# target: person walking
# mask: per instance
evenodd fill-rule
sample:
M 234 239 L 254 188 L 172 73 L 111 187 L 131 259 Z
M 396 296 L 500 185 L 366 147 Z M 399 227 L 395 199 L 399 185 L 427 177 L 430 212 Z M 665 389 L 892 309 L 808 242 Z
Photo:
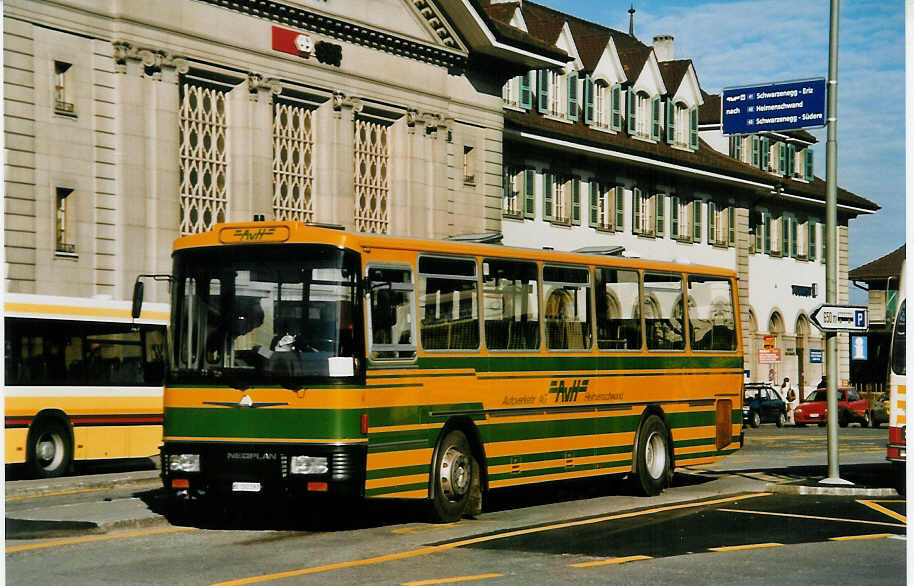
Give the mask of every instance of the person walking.
M 790 424 L 794 424 L 794 412 L 797 402 L 797 398 L 795 390 L 790 385 L 789 378 L 785 377 L 781 386 L 781 394 L 786 403 L 787 409 L 787 422 Z

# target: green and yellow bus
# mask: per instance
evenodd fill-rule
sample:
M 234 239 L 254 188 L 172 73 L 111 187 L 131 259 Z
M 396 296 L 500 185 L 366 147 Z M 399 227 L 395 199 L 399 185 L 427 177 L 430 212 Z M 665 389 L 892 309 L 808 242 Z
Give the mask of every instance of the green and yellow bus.
M 436 519 L 448 522 L 479 511 L 485 491 L 539 482 L 611 475 L 633 475 L 644 494 L 655 495 L 670 483 L 674 466 L 708 464 L 740 447 L 743 363 L 736 276 L 732 270 L 465 242 L 421 240 L 352 233 L 291 222 L 219 224 L 212 231 L 178 239 L 174 246 L 169 367 L 164 394 L 162 481 L 175 496 L 194 498 L 249 493 L 273 495 L 320 494 L 427 500 Z

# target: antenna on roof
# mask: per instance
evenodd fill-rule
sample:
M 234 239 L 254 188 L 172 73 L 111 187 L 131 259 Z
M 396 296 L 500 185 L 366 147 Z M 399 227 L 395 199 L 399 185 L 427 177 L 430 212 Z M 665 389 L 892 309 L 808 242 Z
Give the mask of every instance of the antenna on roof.
M 636 11 L 633 6 L 633 1 L 628 12 L 630 15 L 629 31 L 629 35 L 633 38 L 635 38 L 634 31 L 634 15 Z
M 446 237 L 445 240 L 461 242 L 465 242 L 491 244 L 501 244 L 504 235 L 500 232 L 489 232 L 486 233 L 458 234 Z

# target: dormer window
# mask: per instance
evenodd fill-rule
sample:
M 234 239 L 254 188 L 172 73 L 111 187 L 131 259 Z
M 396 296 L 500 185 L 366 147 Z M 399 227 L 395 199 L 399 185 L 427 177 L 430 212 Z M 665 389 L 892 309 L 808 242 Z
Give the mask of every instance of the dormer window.
M 524 109 L 526 110 L 531 108 L 533 104 L 533 93 L 531 87 L 531 73 L 528 72 L 511 79 L 503 86 L 502 93 L 505 104 L 511 107 Z
M 584 81 L 583 99 L 584 123 L 597 128 L 619 131 L 622 127 L 623 94 L 621 85 L 617 84 L 610 86 L 602 80 L 592 80 L 588 75 Z
M 627 111 L 628 125 L 628 131 L 630 135 L 642 138 L 651 138 L 653 122 L 652 111 L 652 99 L 646 92 L 630 90 L 627 95 L 628 97 Z M 656 110 L 659 117 L 659 101 Z M 659 135 L 659 125 L 657 129 Z

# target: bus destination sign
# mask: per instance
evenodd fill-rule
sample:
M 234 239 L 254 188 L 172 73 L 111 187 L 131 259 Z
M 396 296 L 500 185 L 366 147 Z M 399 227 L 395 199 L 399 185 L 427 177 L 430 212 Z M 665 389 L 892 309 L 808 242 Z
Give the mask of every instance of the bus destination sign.
M 747 134 L 769 131 L 776 131 L 824 126 L 826 110 L 826 82 L 824 78 L 806 80 L 774 83 L 766 85 L 748 86 L 723 89 L 721 100 L 721 113 L 722 131 L 724 135 Z

